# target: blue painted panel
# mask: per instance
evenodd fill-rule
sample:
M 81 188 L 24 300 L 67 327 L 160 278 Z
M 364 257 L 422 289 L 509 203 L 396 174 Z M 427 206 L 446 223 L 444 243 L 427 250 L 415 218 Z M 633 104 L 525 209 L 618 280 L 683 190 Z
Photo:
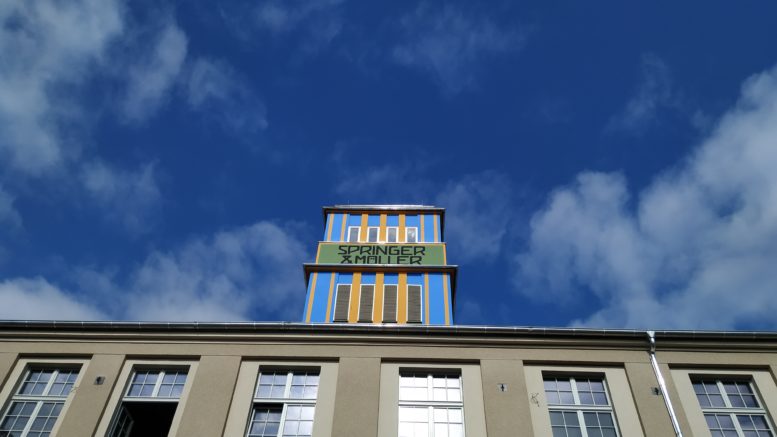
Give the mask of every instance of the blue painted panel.
M 331 277 L 334 273 L 324 272 L 317 273 L 316 287 L 313 299 L 314 299 L 311 314 L 311 322 L 316 323 L 322 323 L 326 321 L 326 310 L 328 299 L 329 289 Z
M 405 223 L 406 227 L 416 227 L 420 229 L 420 217 L 417 215 L 407 215 L 406 218 Z
M 387 215 L 387 226 L 399 226 L 399 216 L 397 215 Z
M 423 285 L 423 274 L 419 273 L 411 273 L 407 274 L 407 283 L 410 284 L 419 285 Z
M 361 226 L 361 215 L 359 214 L 353 215 L 349 214 L 348 217 L 347 222 L 347 226 Z
M 443 240 L 442 229 L 439 215 L 435 215 L 434 218 L 435 223 L 436 221 L 438 232 L 438 241 L 435 242 L 442 242 Z
M 396 273 L 388 273 L 384 274 L 384 284 L 397 285 L 398 285 L 398 279 L 399 275 Z
M 435 215 L 424 215 L 424 232 L 421 237 L 423 242 L 434 242 L 434 237 L 433 224 L 435 219 Z
M 376 273 L 363 273 L 361 279 L 361 284 L 375 284 Z
M 352 273 L 337 273 L 337 275 L 335 281 L 335 288 L 337 284 L 350 284 L 352 283 L 353 275 Z
M 453 317 L 454 312 L 453 303 L 454 303 L 452 298 L 451 291 L 452 290 L 450 280 L 450 275 L 446 274 L 443 274 L 444 278 L 444 279 L 447 283 L 447 289 L 449 294 L 448 299 L 449 304 L 450 302 L 449 309 L 449 316 L 450 324 L 453 325 L 455 324 Z
M 343 214 L 330 214 L 330 220 L 332 220 L 332 228 L 331 241 L 343 241 L 342 236 L 342 228 Z
M 443 287 L 443 279 L 441 273 L 429 273 L 429 314 L 429 324 L 435 324 L 444 325 L 445 321 L 445 315 Z
M 380 225 L 380 216 L 378 215 L 369 215 L 368 218 L 368 226 L 371 226 L 376 227 Z

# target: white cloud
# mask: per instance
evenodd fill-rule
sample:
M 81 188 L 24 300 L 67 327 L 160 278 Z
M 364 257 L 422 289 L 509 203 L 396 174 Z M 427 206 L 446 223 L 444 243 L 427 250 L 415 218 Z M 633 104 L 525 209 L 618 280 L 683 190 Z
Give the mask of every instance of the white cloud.
M 641 61 L 641 77 L 635 93 L 627 103 L 622 112 L 612 117 L 608 123 L 606 129 L 612 132 L 641 133 L 655 121 L 660 111 L 673 108 L 677 108 L 680 104 L 680 99 L 673 86 L 671 72 L 667 65 L 661 58 L 654 54 L 644 54 Z
M 289 231 L 269 222 L 259 222 L 253 225 L 219 233 L 210 238 L 198 239 L 171 253 L 156 252 L 150 255 L 144 263 L 131 277 L 131 297 L 128 301 L 127 317 L 133 319 L 170 320 L 243 320 L 253 316 L 263 319 L 297 320 L 301 314 L 305 291 L 300 264 L 310 257 L 304 244 Z
M 6 230 L 18 228 L 22 225 L 22 220 L 21 216 L 14 206 L 14 197 L 4 190 L 3 186 L 0 184 L 0 226 L 4 227 Z
M 217 122 L 231 131 L 242 135 L 248 132 L 254 132 L 266 129 L 268 125 L 265 105 L 250 89 L 231 67 L 224 62 L 201 58 L 194 61 L 189 69 L 186 88 L 187 101 L 191 108 L 202 111 L 205 115 L 215 118 Z
M 513 217 L 512 204 L 512 193 L 510 180 L 503 174 L 493 171 L 464 176 L 460 179 L 449 181 L 436 197 L 436 204 L 445 207 L 450 213 L 446 215 L 445 231 L 450 253 L 453 258 L 463 261 L 487 261 L 495 259 L 501 253 L 503 240 L 507 234 L 509 223 Z
M 108 218 L 121 224 L 131 232 L 140 233 L 147 231 L 154 220 L 161 202 L 161 195 L 155 173 L 155 165 L 151 163 L 146 164 L 135 172 L 113 168 L 100 161 L 95 161 L 82 166 L 81 180 L 88 194 L 103 207 Z
M 79 302 L 79 296 L 68 293 L 60 289 L 41 278 L 33 279 L 13 279 L 0 282 L 0 319 L 11 320 L 102 320 L 106 318 L 104 314 L 93 306 L 84 302 Z
M 775 327 L 777 266 L 777 175 L 773 168 L 777 158 L 777 69 L 751 77 L 744 83 L 740 100 L 720 121 L 700 147 L 676 168 L 656 177 L 636 199 L 631 200 L 625 180 L 619 175 L 586 172 L 580 175 L 574 185 L 559 189 L 550 198 L 547 206 L 533 216 L 528 250 L 516 257 L 516 287 L 527 296 L 578 301 L 591 297 L 583 289 L 589 289 L 600 306 L 593 314 L 582 315 L 575 325 L 729 329 L 744 326 Z
M 333 39 L 341 32 L 343 24 L 339 6 L 343 3 L 343 0 L 316 0 L 284 1 L 272 0 L 260 4 L 255 11 L 256 26 L 277 36 L 284 36 L 293 31 L 299 31 L 303 34 L 302 41 L 302 49 L 307 52 L 312 53 L 330 44 Z
M 252 225 L 219 232 L 211 236 L 198 237 L 181 246 L 168 251 L 153 251 L 136 267 L 124 275 L 115 270 L 92 267 L 74 269 L 73 280 L 79 289 L 78 293 L 68 293 L 42 279 L 13 278 L 0 283 L 0 319 L 83 319 L 186 321 L 297 320 L 301 317 L 305 291 L 301 265 L 312 256 L 293 228 L 286 228 L 267 221 L 261 221 Z
M 128 67 L 126 92 L 122 105 L 123 112 L 129 121 L 142 121 L 155 113 L 157 109 L 161 107 L 169 96 L 169 92 L 177 80 L 181 71 L 186 58 L 188 41 L 184 33 L 173 20 L 169 19 L 155 37 L 156 39 L 152 49 L 140 54 L 142 58 Z
M 444 93 L 450 95 L 456 94 L 474 85 L 481 63 L 491 56 L 522 50 L 527 36 L 518 31 L 501 28 L 493 21 L 484 17 L 475 17 L 450 5 L 446 5 L 439 8 L 425 1 L 413 12 L 403 17 L 400 21 L 403 41 L 394 47 L 391 54 L 395 62 L 430 74 L 440 85 Z
M 90 67 L 102 59 L 110 42 L 123 31 L 122 9 L 118 1 L 110 0 L 40 1 L 8 0 L 0 8 L 0 53 L 4 54 L 0 69 L 0 153 L 8 166 L 25 174 L 40 175 L 62 164 L 70 154 L 78 154 L 78 145 L 66 140 L 67 122 L 79 117 L 80 108 L 60 91 L 63 87 L 83 85 L 90 77 Z

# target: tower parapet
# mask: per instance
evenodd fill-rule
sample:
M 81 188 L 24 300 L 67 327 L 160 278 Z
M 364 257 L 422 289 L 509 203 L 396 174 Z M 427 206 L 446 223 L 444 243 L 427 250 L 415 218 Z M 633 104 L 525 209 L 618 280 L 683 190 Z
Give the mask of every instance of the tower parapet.
M 444 234 L 444 209 L 432 206 L 416 205 L 338 205 L 323 208 L 324 234 L 318 245 L 315 262 L 303 265 L 308 291 L 302 321 L 309 323 L 382 323 L 452 325 L 457 266 L 448 264 Z

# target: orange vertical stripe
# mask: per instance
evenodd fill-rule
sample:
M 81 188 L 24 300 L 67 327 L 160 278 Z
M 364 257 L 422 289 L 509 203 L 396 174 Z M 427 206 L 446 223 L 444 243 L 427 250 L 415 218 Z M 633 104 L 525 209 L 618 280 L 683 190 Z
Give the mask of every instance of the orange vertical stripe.
M 399 273 L 398 278 L 398 313 L 397 322 L 400 324 L 406 324 L 407 320 L 407 273 Z
M 386 237 L 387 231 L 386 227 L 387 219 L 387 215 L 385 214 L 380 214 L 379 233 L 379 241 L 384 242 L 386 241 Z
M 353 278 L 351 288 L 350 304 L 349 313 L 349 323 L 354 323 L 358 321 L 358 309 L 360 293 L 361 277 L 361 272 L 353 272 Z
M 322 244 L 321 242 L 318 244 L 317 251 L 315 259 L 315 262 L 318 263 L 320 254 L 321 244 Z
M 383 293 L 384 273 L 376 273 L 375 286 L 375 290 L 374 295 L 375 297 L 373 309 L 373 323 L 382 323 L 383 303 Z
M 332 302 L 334 290 L 335 277 L 336 273 L 332 272 L 330 282 L 328 296 L 326 314 L 326 318 L 325 322 L 328 323 L 331 321 L 331 316 Z
M 361 219 L 360 238 L 360 242 L 366 242 L 367 240 L 367 232 L 368 218 L 368 214 L 362 214 Z
M 310 323 L 312 309 L 315 291 L 316 285 L 317 273 L 314 272 L 311 280 L 309 300 L 308 302 L 305 319 L 306 323 Z
M 343 213 L 343 218 L 340 241 L 347 241 L 346 229 L 348 217 L 348 213 Z
M 425 324 L 429 324 L 429 320 L 430 316 L 429 315 L 430 311 L 429 290 L 429 282 L 428 273 L 424 273 L 424 280 L 425 302 Z
M 328 214 L 328 227 L 327 232 L 326 241 L 331 241 L 331 237 L 333 225 L 334 214 Z
M 418 241 L 421 242 L 425 242 L 424 231 L 424 214 L 420 214 L 420 234 L 418 237 Z
M 401 242 L 405 242 L 405 214 L 399 214 L 398 238 L 398 242 L 403 243 Z
M 439 242 L 438 233 L 438 218 L 440 217 L 435 215 L 434 217 L 433 224 L 433 234 L 434 242 Z
M 445 325 L 450 325 L 449 297 L 448 296 L 448 280 L 449 274 L 442 274 L 443 284 L 444 305 L 445 313 Z

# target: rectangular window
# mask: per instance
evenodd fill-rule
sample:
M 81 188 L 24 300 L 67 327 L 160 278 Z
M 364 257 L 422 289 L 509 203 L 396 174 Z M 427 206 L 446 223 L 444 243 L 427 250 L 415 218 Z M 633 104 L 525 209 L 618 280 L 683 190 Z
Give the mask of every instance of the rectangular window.
M 359 242 L 360 234 L 360 227 L 356 226 L 352 226 L 348 228 L 348 242 Z
M 417 243 L 418 241 L 417 237 L 418 233 L 418 229 L 415 227 L 407 227 L 406 230 L 406 242 L 409 243 Z
M 367 231 L 368 233 L 368 239 L 367 241 L 371 243 L 376 243 L 378 242 L 379 232 L 379 228 L 377 227 L 368 227 Z
M 361 322 L 372 323 L 373 321 L 372 315 L 373 311 L 373 306 L 374 294 L 375 286 L 370 284 L 363 284 L 361 287 L 359 311 L 358 321 Z
M 272 370 L 260 372 L 254 397 L 254 405 L 246 436 L 251 437 L 308 437 L 312 435 L 314 416 L 319 383 L 319 372 L 310 370 Z
M 350 307 L 350 302 L 351 284 L 337 284 L 337 294 L 335 303 L 334 320 L 336 322 L 348 322 L 349 311 Z
M 418 436 L 439 437 L 464 437 L 463 409 L 461 376 L 457 374 L 404 372 L 400 374 L 399 389 L 399 437 L 414 437 Z
M 383 317 L 383 323 L 397 323 L 397 303 L 398 285 L 386 284 L 384 287 L 384 294 Z
M 188 370 L 184 368 L 150 369 L 135 368 L 133 372 L 118 412 L 116 416 L 110 433 L 110 437 L 124 437 L 140 435 L 166 435 L 170 430 L 177 406 L 187 380 Z
M 396 227 L 387 227 L 387 243 L 396 243 L 398 240 L 398 228 Z
M 422 305 L 422 291 L 420 285 L 409 284 L 407 287 L 408 289 L 408 297 L 407 320 L 408 323 L 421 323 Z
M 0 424 L 0 435 L 12 437 L 48 437 L 52 430 L 64 405 L 66 398 L 71 391 L 78 376 L 79 368 L 58 368 L 30 367 L 26 371 L 21 384 L 6 411 Z
M 615 437 L 619 435 L 604 379 L 595 377 L 571 377 L 545 376 L 543 380 L 545 392 L 549 410 L 552 432 L 554 437 L 578 436 L 585 437 Z
M 704 415 L 708 427 L 713 436 L 752 437 L 774 436 L 772 428 L 768 421 L 766 413 L 758 399 L 751 380 L 710 378 L 694 378 L 692 382 L 694 392 Z

